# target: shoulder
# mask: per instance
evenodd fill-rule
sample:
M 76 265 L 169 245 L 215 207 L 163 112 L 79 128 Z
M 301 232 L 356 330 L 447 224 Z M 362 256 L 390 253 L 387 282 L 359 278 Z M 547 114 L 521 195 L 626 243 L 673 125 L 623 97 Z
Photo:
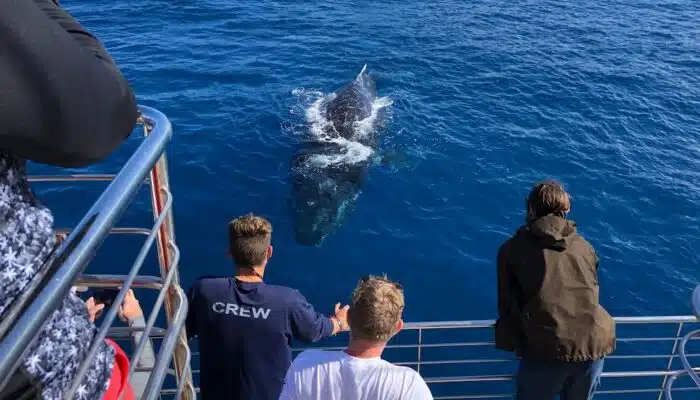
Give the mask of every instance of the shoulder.
M 305 297 L 301 293 L 299 290 L 290 287 L 278 285 L 270 284 L 265 284 L 266 291 L 275 293 L 278 296 L 284 299 L 289 302 L 301 302 L 305 301 Z
M 402 397 L 411 396 L 408 398 L 425 399 L 432 399 L 432 395 L 423 377 L 415 370 L 409 367 L 390 364 L 395 376 L 400 376 L 400 380 L 405 384 L 397 387 L 404 387 L 407 392 L 402 394 Z
M 503 242 L 499 248 L 499 252 L 510 248 L 527 237 L 529 230 L 528 225 L 523 225 L 518 227 L 514 233 L 507 239 Z
M 399 374 L 404 376 L 407 378 L 414 380 L 418 380 L 423 381 L 423 379 L 417 371 L 412 368 L 406 366 L 402 366 L 389 363 L 389 364 L 396 374 Z
M 507 256 L 513 249 L 517 244 L 520 241 L 524 238 L 526 227 L 522 227 L 518 228 L 516 232 L 508 238 L 499 246 L 498 251 L 498 258 L 502 258 Z
M 411 398 L 426 400 L 433 398 L 432 394 L 427 384 L 423 378 L 419 373 L 412 369 L 408 367 L 401 367 L 410 370 L 405 373 L 410 381 L 410 390 Z
M 594 254 L 596 253 L 594 248 L 590 241 L 585 238 L 576 227 L 573 237 L 573 241 L 579 248 L 584 249 Z
M 229 285 L 230 281 L 230 277 L 216 276 L 204 276 L 194 280 L 191 286 L 191 290 L 198 291 L 202 290 L 204 288 L 213 287 L 217 287 L 223 285 Z
M 596 251 L 593 245 L 576 229 L 573 235 L 571 242 L 571 249 L 575 254 L 580 256 L 589 257 L 590 262 L 597 265 L 600 261 Z
M 335 351 L 327 351 L 315 349 L 308 349 L 301 352 L 294 360 L 292 364 L 292 369 L 298 371 L 306 369 L 338 358 Z

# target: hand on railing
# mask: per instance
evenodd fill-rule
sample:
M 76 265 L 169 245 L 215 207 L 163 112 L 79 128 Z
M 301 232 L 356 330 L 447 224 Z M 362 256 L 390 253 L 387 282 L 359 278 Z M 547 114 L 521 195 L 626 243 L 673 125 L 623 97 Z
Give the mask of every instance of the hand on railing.
M 143 312 L 140 306 L 139 302 L 135 296 L 131 288 L 127 293 L 122 306 L 120 307 L 118 315 L 122 322 L 126 323 L 130 325 L 136 319 L 143 316 Z
M 91 297 L 86 300 L 86 305 L 90 322 L 94 323 L 96 319 L 100 316 L 106 304 L 96 302 L 94 298 L 95 297 Z

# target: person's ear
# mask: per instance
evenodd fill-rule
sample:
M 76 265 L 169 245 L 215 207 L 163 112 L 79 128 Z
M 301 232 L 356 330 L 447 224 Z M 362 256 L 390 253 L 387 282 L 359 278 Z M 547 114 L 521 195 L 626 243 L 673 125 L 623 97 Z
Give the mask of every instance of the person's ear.
M 267 252 L 267 257 L 268 261 L 272 256 L 273 252 L 273 246 L 271 245 L 269 245 Z
M 395 329 L 395 334 L 399 332 L 403 329 L 404 325 L 404 323 L 402 319 L 399 319 L 396 324 Z

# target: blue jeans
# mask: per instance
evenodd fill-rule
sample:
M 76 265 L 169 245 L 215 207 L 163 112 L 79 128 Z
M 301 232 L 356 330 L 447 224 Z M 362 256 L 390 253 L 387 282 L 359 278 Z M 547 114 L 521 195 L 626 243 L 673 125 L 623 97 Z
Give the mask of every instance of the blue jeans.
M 554 361 L 549 361 L 530 359 L 522 359 L 520 363 L 516 380 L 516 400 L 553 400 L 558 394 L 561 400 L 591 400 L 599 383 L 603 368 L 604 360 L 576 362 Z

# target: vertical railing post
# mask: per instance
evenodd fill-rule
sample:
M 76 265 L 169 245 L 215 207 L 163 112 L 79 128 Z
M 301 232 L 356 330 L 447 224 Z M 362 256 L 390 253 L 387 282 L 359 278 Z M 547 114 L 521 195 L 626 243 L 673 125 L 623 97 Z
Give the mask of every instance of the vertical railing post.
M 680 335 L 681 335 L 684 324 L 683 322 L 680 322 L 676 333 L 666 370 L 668 373 L 671 369 L 673 362 L 674 354 L 676 353 L 679 341 L 681 340 Z M 657 400 L 662 400 L 664 393 L 664 387 L 666 386 L 666 382 L 668 378 L 668 375 L 664 375 L 659 393 Z
M 172 208 L 166 211 L 167 215 L 159 231 L 157 239 L 157 250 L 161 276 L 164 280 L 170 269 L 174 269 L 171 285 L 167 289 L 165 301 L 166 318 L 170 326 L 175 311 L 173 304 L 178 301 L 176 287 L 180 287 L 178 264 L 171 264 L 174 260 L 173 250 L 169 244 L 171 242 L 175 243 L 175 235 Z M 157 218 L 163 211 L 164 203 L 162 193 L 162 189 L 170 190 L 166 153 L 165 151 L 159 160 L 158 160 L 150 174 L 150 186 L 154 217 Z M 188 361 L 188 354 L 186 330 L 184 326 L 179 334 L 173 358 L 175 365 L 175 373 L 178 387 L 181 379 L 187 379 L 186 385 L 183 396 L 184 400 L 192 400 L 191 395 L 195 391 L 191 380 L 192 374 L 186 372 L 191 368 Z M 144 133 L 147 137 L 150 132 L 150 126 L 148 121 L 142 121 L 144 125 Z
M 421 366 L 422 352 L 422 334 L 423 330 L 421 327 L 418 331 L 418 344 L 417 365 L 417 371 L 420 375 Z

